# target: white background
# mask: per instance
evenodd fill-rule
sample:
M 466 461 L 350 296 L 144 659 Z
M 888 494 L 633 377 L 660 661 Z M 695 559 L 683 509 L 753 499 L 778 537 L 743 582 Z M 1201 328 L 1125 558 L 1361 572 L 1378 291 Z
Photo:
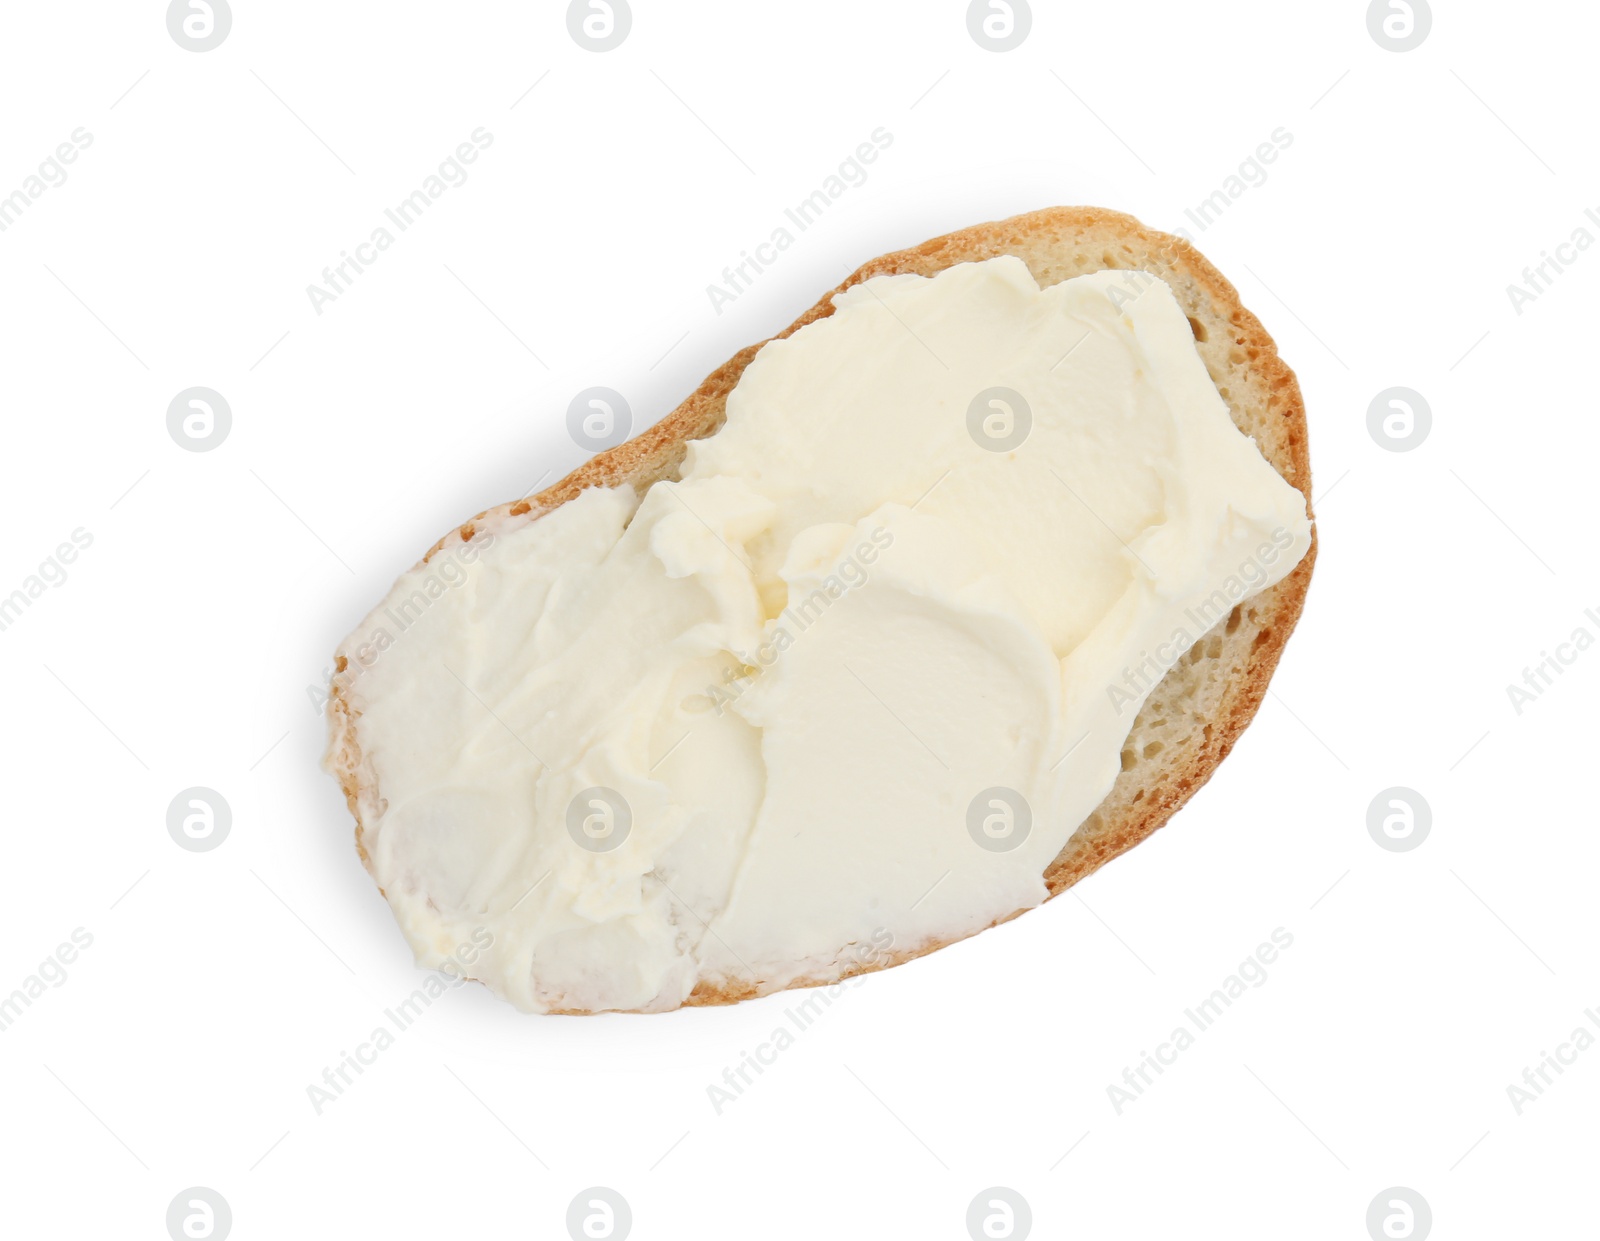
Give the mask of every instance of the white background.
M 1428 1199 L 1439 1238 L 1591 1235 L 1600 1049 L 1587 1052 L 1518 1116 L 1505 1089 L 1600 1009 L 1590 768 L 1600 650 L 1587 651 L 1519 715 L 1505 690 L 1600 607 L 1593 541 L 1595 249 L 1517 314 L 1506 287 L 1600 209 L 1593 129 L 1593 8 L 1440 3 L 1422 46 L 1396 54 L 1369 37 L 1364 3 L 1043 4 L 1022 47 L 994 54 L 968 36 L 963 3 L 636 3 L 627 41 L 600 55 L 569 38 L 562 3 L 397 4 L 236 1 L 229 38 L 204 54 L 176 46 L 159 1 L 7 6 L 0 49 L 0 195 L 16 189 L 79 126 L 94 142 L 0 237 L 1 595 L 20 587 L 77 527 L 94 543 L 0 638 L 7 815 L 0 997 L 82 926 L 94 943 L 0 1038 L 5 1234 L 161 1238 L 174 1194 L 206 1185 L 232 1204 L 234 1236 L 562 1236 L 573 1195 L 599 1184 L 627 1197 L 636 1237 L 965 1237 L 968 1202 L 996 1184 L 1028 1199 L 1037 1236 L 1363 1238 L 1373 1196 L 1401 1185 Z M 1322 545 L 1309 605 L 1253 729 L 1172 826 L 1065 897 L 1004 927 L 853 987 L 720 1116 L 706 1088 L 779 1027 L 795 997 L 646 1018 L 523 1017 L 476 986 L 449 993 L 319 1117 L 305 1092 L 418 984 L 403 939 L 356 856 L 344 799 L 319 766 L 325 727 L 309 701 L 337 642 L 440 533 L 584 459 L 563 428 L 572 394 L 602 383 L 625 393 L 639 427 L 667 412 L 733 350 L 781 328 L 860 261 L 954 228 L 1052 204 L 1101 204 L 1192 233 L 1275 335 L 1307 396 Z M 480 126 L 494 136 L 469 175 L 319 316 L 305 290 Z M 894 141 L 857 185 L 720 316 L 705 291 L 880 126 Z M 1295 941 L 1253 988 L 1119 1116 L 1106 1091 L 1279 926 Z M 167 803 L 196 784 L 228 799 L 233 831 L 215 852 L 184 852 L 166 833 Z M 184 452 L 165 429 L 168 402 L 195 384 L 225 395 L 234 426 L 216 451 Z M 1366 430 L 1373 395 L 1400 384 L 1426 396 L 1433 430 L 1414 452 L 1386 452 Z M 1367 834 L 1368 803 L 1398 784 L 1432 805 L 1432 834 L 1413 852 L 1386 852 Z M 1280 126 L 1294 139 L 1259 183 L 1203 232 L 1185 217 Z

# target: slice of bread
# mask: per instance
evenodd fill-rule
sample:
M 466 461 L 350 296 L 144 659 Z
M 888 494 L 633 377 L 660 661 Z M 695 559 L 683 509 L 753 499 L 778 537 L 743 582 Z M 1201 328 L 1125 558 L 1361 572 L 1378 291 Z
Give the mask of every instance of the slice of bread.
M 1166 281 L 1188 317 L 1198 351 L 1240 431 L 1254 439 L 1265 459 L 1311 503 L 1311 482 L 1305 412 L 1296 378 L 1255 316 L 1242 305 L 1234 287 L 1186 241 L 1145 227 L 1128 215 L 1095 208 L 1051 208 L 961 230 L 868 262 L 781 333 L 780 338 L 832 313 L 835 294 L 873 276 L 908 273 L 929 276 L 956 264 L 1012 255 L 1024 261 L 1041 287 L 1107 268 L 1144 270 Z M 1304 602 L 1316 555 L 1315 533 L 1311 549 L 1287 578 L 1237 607 L 1169 670 L 1138 713 L 1122 753 L 1122 770 L 1111 791 L 1047 867 L 1044 877 L 1052 898 L 1154 832 L 1205 783 L 1253 717 Z M 660 479 L 676 479 L 688 441 L 715 433 L 724 420 L 725 401 L 761 345 L 752 345 L 713 372 L 678 408 L 640 435 L 597 456 L 543 493 L 486 511 L 440 540 L 423 559 L 462 544 L 486 523 L 502 531 L 536 519 L 588 488 L 631 484 L 641 492 Z M 338 777 L 357 822 L 357 850 L 371 871 L 362 831 L 383 805 L 375 771 L 363 754 L 350 688 L 355 674 L 341 653 L 331 689 L 329 769 Z M 795 982 L 791 986 L 820 985 L 903 962 L 946 945 L 938 941 Z M 698 985 L 686 1004 L 730 1003 L 778 989 L 754 981 Z

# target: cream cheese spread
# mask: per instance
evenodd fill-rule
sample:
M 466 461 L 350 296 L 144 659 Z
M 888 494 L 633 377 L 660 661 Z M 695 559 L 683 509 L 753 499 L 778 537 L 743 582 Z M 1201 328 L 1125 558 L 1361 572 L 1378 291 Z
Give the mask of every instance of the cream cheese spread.
M 1311 543 L 1305 502 L 1234 426 L 1169 287 L 1144 273 L 1100 272 L 1040 289 L 1022 260 L 1004 257 L 937 273 L 874 278 L 835 297 L 835 313 L 761 349 L 728 399 L 724 428 L 690 445 L 679 481 L 587 491 L 536 520 L 496 517 L 404 578 L 344 646 L 358 740 L 378 794 L 358 810 L 371 866 L 423 967 L 436 967 L 483 927 L 493 938 L 471 972 L 523 1010 L 668 1009 L 701 983 L 775 989 L 798 979 L 832 979 L 868 952 L 906 952 L 969 934 L 1045 899 L 1044 869 L 1112 786 L 1135 713 L 1164 670 L 1236 603 L 1286 576 Z

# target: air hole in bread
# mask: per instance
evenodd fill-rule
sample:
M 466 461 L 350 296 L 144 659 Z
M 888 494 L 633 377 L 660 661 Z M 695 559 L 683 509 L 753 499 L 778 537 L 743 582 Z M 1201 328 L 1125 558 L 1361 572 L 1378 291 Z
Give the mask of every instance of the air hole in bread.
M 1158 741 L 1153 741 L 1145 745 L 1143 752 L 1143 757 L 1148 759 L 1153 758 L 1160 754 L 1164 747 L 1162 742 Z
M 1133 750 L 1123 750 L 1121 754 L 1121 770 L 1126 771 L 1131 770 L 1136 764 L 1137 760 Z
M 1188 316 L 1188 320 L 1195 340 L 1202 343 L 1206 342 L 1208 338 L 1208 334 L 1206 328 L 1199 320 L 1192 316 Z
M 1225 628 L 1225 633 L 1232 635 L 1237 629 L 1242 620 L 1241 608 L 1236 606 L 1229 615 Z

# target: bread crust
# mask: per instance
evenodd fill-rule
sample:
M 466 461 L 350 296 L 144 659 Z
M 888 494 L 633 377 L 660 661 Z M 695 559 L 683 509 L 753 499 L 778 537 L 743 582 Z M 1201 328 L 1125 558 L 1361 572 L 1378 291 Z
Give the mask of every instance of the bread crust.
M 1022 258 L 1042 286 L 1105 268 L 1143 269 L 1166 280 L 1194 328 L 1198 349 L 1240 430 L 1254 438 L 1267 461 L 1304 495 L 1311 514 L 1311 477 L 1305 410 L 1298 382 L 1259 320 L 1243 305 L 1235 288 L 1188 241 L 1146 227 L 1130 215 L 1099 208 L 1058 206 L 968 228 L 868 261 L 774 338 L 779 340 L 832 313 L 835 295 L 871 277 L 908 273 L 929 276 L 948 267 L 1010 254 Z M 1124 750 L 1124 769 L 1104 800 L 1043 872 L 1049 900 L 1154 833 L 1208 780 L 1255 715 L 1305 601 L 1317 551 L 1314 523 L 1310 550 L 1288 576 L 1235 610 L 1170 669 L 1135 720 L 1130 740 L 1156 734 L 1160 739 Z M 439 540 L 421 560 L 466 542 L 487 522 L 500 531 L 537 519 L 588 488 L 631 484 L 641 491 L 659 480 L 676 476 L 688 442 L 714 433 L 723 423 L 726 399 L 765 341 L 742 350 L 716 370 L 676 409 L 639 435 L 596 456 L 539 495 L 488 509 Z M 362 836 L 364 819 L 382 806 L 375 773 L 362 755 L 350 690 L 354 675 L 340 654 L 329 693 L 330 762 L 357 822 L 356 843 L 363 865 L 373 870 Z M 787 987 L 827 985 L 914 959 L 956 941 L 952 939 L 900 947 L 872 959 L 792 981 Z M 685 1005 L 729 1004 L 780 989 L 752 980 L 700 981 Z M 1174 702 L 1193 704 L 1175 728 L 1172 719 Z M 990 924 L 995 926 L 1025 911 L 1020 909 Z M 1148 762 L 1152 745 L 1161 761 Z

